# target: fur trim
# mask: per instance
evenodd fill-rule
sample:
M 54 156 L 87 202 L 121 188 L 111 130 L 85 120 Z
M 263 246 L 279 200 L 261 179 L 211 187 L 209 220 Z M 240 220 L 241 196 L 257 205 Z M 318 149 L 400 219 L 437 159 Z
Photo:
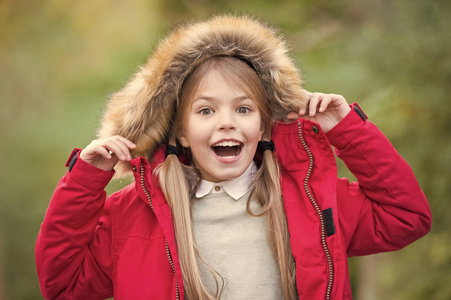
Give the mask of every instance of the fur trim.
M 271 27 L 248 17 L 224 16 L 217 16 L 207 21 L 191 24 L 177 28 L 168 37 L 162 41 L 148 61 L 122 90 L 113 94 L 107 105 L 98 135 L 99 140 L 116 135 L 124 136 L 134 142 L 138 147 L 132 152 L 132 157 L 145 156 L 150 160 L 157 146 L 165 142 L 171 126 L 174 110 L 177 105 L 182 84 L 187 76 L 195 67 L 211 57 L 221 55 L 238 57 L 253 65 L 265 88 L 274 120 L 284 120 L 288 112 L 297 111 L 305 104 L 299 71 L 287 54 L 288 49 L 282 37 Z M 120 162 L 117 167 L 118 176 L 123 176 L 130 169 L 128 164 Z

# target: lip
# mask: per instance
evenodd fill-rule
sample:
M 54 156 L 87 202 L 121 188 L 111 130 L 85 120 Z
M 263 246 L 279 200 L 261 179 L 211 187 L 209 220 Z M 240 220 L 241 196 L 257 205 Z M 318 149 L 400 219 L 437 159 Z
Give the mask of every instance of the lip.
M 213 154 L 220 163 L 227 164 L 231 164 L 237 162 L 241 157 L 243 153 L 244 143 L 238 140 L 234 139 L 222 139 L 212 144 L 210 148 Z M 241 150 L 239 154 L 239 155 L 229 158 L 221 157 L 223 156 L 218 156 L 214 150 L 213 149 L 214 146 L 219 144 L 223 142 L 235 142 L 240 144 L 241 146 Z

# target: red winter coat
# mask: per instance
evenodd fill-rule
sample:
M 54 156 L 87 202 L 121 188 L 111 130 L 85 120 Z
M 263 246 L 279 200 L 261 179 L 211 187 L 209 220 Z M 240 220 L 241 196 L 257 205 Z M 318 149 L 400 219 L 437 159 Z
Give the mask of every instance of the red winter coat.
M 317 123 L 302 119 L 292 124 L 277 123 L 273 131 L 273 139 L 281 169 L 281 184 L 293 255 L 296 262 L 297 287 L 300 299 L 351 299 L 347 257 L 400 249 L 427 233 L 432 225 L 429 205 L 410 168 L 385 137 L 364 115 L 355 104 L 354 109 L 333 129 L 325 135 Z M 36 259 L 41 291 L 46 299 L 101 299 L 111 297 L 118 299 L 184 299 L 183 280 L 175 244 L 171 211 L 159 187 L 158 180 L 150 173 L 164 158 L 164 149 L 159 149 L 152 163 L 141 157 L 131 161 L 135 182 L 106 199 L 104 188 L 114 174 L 96 168 L 78 159 L 58 184 L 44 219 L 36 244 Z M 337 179 L 335 159 L 330 144 L 336 147 L 337 154 L 359 181 L 350 184 L 347 179 Z

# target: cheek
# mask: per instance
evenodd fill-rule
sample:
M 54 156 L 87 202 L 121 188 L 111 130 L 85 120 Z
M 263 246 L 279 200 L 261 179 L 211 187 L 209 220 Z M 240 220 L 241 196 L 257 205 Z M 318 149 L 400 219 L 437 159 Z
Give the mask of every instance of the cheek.
M 252 126 L 253 136 L 259 141 L 262 139 L 264 131 L 264 125 L 260 117 L 260 115 L 252 124 L 255 126 Z
M 187 122 L 186 126 L 183 131 L 185 132 L 184 136 L 180 138 L 182 142 L 183 139 L 189 147 L 194 148 L 195 148 L 207 142 L 209 134 L 208 132 L 208 128 L 204 125 L 200 124 L 194 120 L 192 119 Z M 188 146 L 186 146 L 182 144 L 182 146 L 186 147 Z
M 187 128 L 188 127 L 184 126 L 183 127 L 180 134 L 179 133 L 178 139 L 181 145 L 186 148 L 190 147 L 190 139 L 188 135 L 187 137 Z
M 199 127 L 197 123 L 196 125 L 196 120 L 193 118 L 189 112 L 185 112 L 184 116 L 179 121 L 182 125 L 179 129 L 179 133 L 178 138 L 181 145 L 186 148 L 191 147 L 196 144 L 196 132 L 198 127 Z

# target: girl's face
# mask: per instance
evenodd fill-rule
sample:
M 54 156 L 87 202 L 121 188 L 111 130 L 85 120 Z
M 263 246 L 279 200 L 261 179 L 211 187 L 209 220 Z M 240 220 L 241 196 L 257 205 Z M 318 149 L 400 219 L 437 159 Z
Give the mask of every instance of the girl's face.
M 195 166 L 199 169 L 203 179 L 214 182 L 218 182 L 236 178 L 243 174 L 249 166 L 254 157 L 258 143 L 261 139 L 263 132 L 260 112 L 255 101 L 224 79 L 221 74 L 212 69 L 203 77 L 185 112 L 185 126 L 179 140 L 183 147 L 190 147 Z

